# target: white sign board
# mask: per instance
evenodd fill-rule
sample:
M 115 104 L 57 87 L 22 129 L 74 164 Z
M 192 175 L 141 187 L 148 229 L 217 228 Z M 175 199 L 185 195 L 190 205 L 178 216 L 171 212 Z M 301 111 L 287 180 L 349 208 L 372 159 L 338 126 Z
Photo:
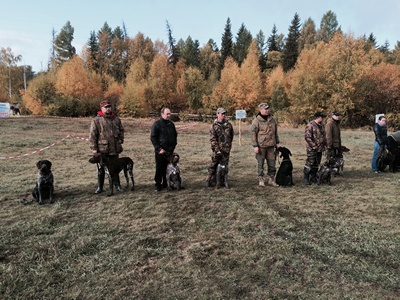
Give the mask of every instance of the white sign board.
M 8 103 L 0 103 L 0 118 L 9 118 L 10 116 L 10 104 Z
M 376 114 L 375 119 L 375 123 L 377 123 L 379 119 L 380 116 L 384 116 L 384 114 Z
M 236 110 L 236 119 L 245 119 L 246 117 L 246 111 L 244 110 Z

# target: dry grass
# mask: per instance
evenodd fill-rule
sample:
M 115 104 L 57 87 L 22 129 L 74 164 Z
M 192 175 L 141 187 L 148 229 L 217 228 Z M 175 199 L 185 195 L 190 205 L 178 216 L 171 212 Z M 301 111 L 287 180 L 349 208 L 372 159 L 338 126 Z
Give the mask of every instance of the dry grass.
M 332 186 L 302 186 L 302 170 L 305 159 L 303 129 L 281 128 L 281 142 L 292 150 L 295 186 L 291 188 L 257 187 L 256 163 L 250 144 L 248 126 L 242 124 L 242 147 L 236 138 L 231 157 L 231 190 L 204 189 L 204 180 L 210 157 L 207 123 L 186 127 L 179 123 L 178 150 L 181 156 L 181 167 L 186 189 L 182 191 L 154 193 L 153 189 L 154 163 L 153 151 L 149 138 L 151 120 L 124 119 L 126 137 L 124 154 L 135 160 L 136 191 L 119 193 L 112 197 L 93 194 L 96 187 L 96 169 L 88 161 L 90 154 L 87 142 L 71 137 L 44 151 L 20 158 L 0 161 L 1 187 L 0 206 L 0 293 L 3 299 L 310 299 L 397 299 L 400 291 L 399 175 L 390 173 L 372 174 L 370 167 L 373 133 L 365 131 L 343 131 L 343 143 L 352 150 L 347 156 L 344 177 L 334 177 Z M 2 146 L 0 156 L 23 154 L 56 142 L 69 135 L 87 138 L 91 119 L 22 118 L 0 119 Z M 57 203 L 40 206 L 33 202 L 30 194 L 36 178 L 35 162 L 40 159 L 52 160 Z

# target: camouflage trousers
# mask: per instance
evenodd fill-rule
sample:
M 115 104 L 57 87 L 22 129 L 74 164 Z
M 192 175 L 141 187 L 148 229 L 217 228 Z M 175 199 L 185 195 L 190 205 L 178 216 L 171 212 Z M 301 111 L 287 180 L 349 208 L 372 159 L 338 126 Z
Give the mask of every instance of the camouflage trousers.
M 276 173 L 276 164 L 275 147 L 268 147 L 266 148 L 259 148 L 259 153 L 255 153 L 257 154 L 255 156 L 257 161 L 258 167 L 258 176 L 264 177 L 264 167 L 265 159 L 267 162 L 267 175 L 271 177 L 274 177 Z
M 319 166 L 321 162 L 322 156 L 322 152 L 318 152 L 313 150 L 307 150 L 307 157 L 305 165 L 305 168 L 307 168 L 311 170 L 318 170 Z

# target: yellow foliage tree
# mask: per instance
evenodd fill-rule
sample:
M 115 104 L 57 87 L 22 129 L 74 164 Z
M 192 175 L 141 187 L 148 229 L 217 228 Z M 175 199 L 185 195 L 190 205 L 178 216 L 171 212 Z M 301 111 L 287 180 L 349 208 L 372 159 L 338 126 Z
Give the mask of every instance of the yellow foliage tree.
M 320 110 L 327 112 L 338 110 L 344 112 L 354 107 L 354 103 L 351 97 L 353 90 L 352 82 L 358 78 L 362 73 L 366 72 L 374 65 L 380 62 L 380 57 L 373 49 L 368 52 L 365 49 L 365 42 L 361 39 L 355 39 L 351 36 L 346 36 L 338 33 L 327 43 L 320 42 L 315 48 L 302 51 L 298 59 L 295 69 L 288 74 L 288 92 L 291 105 L 290 110 L 292 115 L 302 121 L 308 121 L 315 111 Z
M 224 107 L 231 115 L 234 111 L 234 100 L 231 93 L 234 93 L 235 87 L 237 85 L 240 72 L 240 70 L 237 64 L 230 55 L 225 61 L 224 67 L 221 72 L 221 76 L 220 80 L 216 85 L 211 96 L 205 104 L 211 110 L 214 112 L 218 107 Z
M 257 108 L 258 103 L 262 101 L 265 97 L 264 94 L 260 68 L 259 65 L 259 57 L 258 52 L 257 43 L 254 39 L 249 47 L 247 55 L 240 68 L 239 76 L 235 85 L 231 85 L 230 89 L 230 93 L 233 100 L 233 104 L 236 109 L 243 109 L 249 112 L 255 112 Z
M 79 56 L 75 55 L 72 59 L 63 64 L 57 73 L 56 77 L 55 86 L 58 93 L 64 96 L 73 97 L 81 101 L 92 99 L 101 99 L 103 95 L 101 87 L 101 77 L 93 71 L 89 71 L 85 66 L 83 60 Z

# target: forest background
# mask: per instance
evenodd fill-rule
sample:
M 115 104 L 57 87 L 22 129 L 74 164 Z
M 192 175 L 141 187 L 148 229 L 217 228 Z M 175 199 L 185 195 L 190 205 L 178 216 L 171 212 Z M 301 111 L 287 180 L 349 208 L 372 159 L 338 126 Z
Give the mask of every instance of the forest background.
M 261 29 L 254 37 L 243 23 L 237 33 L 234 42 L 230 18 L 226 22 L 219 49 L 214 40 L 210 39 L 203 47 L 189 36 L 185 39 L 175 40 L 170 24 L 166 22 L 168 42 L 153 41 L 140 32 L 134 37 L 129 37 L 124 24 L 113 29 L 105 22 L 101 30 L 91 32 L 86 45 L 78 55 L 72 44 L 75 29 L 68 20 L 56 36 L 53 29 L 52 48 L 47 71 L 35 74 L 30 66 L 16 66 L 22 57 L 13 53 L 11 48 L 1 48 L 0 71 L 0 102 L 9 102 L 19 107 L 24 114 L 68 116 L 92 116 L 98 109 L 98 101 L 108 98 L 121 116 L 144 117 L 159 110 L 162 106 L 168 106 L 184 120 L 191 114 L 206 115 L 214 113 L 217 107 L 225 107 L 232 116 L 237 109 L 245 110 L 250 117 L 257 112 L 258 103 L 268 101 L 277 120 L 295 126 L 306 123 L 317 110 L 329 113 L 335 110 L 343 112 L 342 125 L 349 127 L 359 127 L 373 124 L 375 113 L 387 114 L 390 128 L 400 128 L 400 42 L 391 50 L 388 42 L 379 46 L 372 32 L 369 36 L 355 37 L 351 32 L 343 33 L 334 12 L 328 11 L 323 15 L 318 28 L 311 18 L 302 23 L 297 12 L 293 17 L 287 36 L 278 33 L 275 25 L 267 39 Z

